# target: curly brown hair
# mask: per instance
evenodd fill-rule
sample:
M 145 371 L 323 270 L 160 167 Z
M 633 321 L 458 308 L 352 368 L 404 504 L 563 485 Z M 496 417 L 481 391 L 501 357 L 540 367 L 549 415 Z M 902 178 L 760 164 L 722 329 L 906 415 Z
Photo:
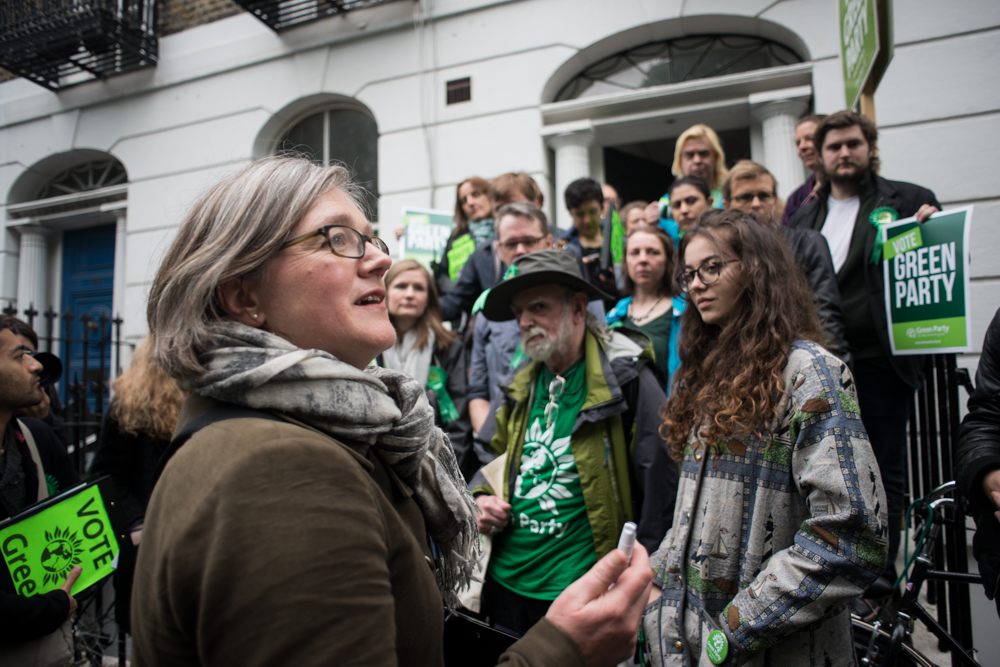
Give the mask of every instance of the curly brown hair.
M 724 327 L 706 324 L 690 298 L 682 318 L 680 354 L 681 366 L 675 374 L 672 394 L 664 409 L 661 431 L 675 460 L 681 459 L 687 441 L 695 431 L 697 440 L 714 448 L 715 443 L 769 429 L 785 393 L 783 373 L 794 340 L 824 341 L 809 285 L 779 231 L 760 223 L 753 215 L 731 209 L 707 212 L 683 235 L 678 252 L 682 259 L 691 240 L 702 235 L 718 247 L 721 255 L 739 260 L 740 271 L 730 274 L 743 288 Z
M 153 346 L 148 335 L 134 352 L 130 367 L 115 380 L 113 386 L 115 394 L 110 407 L 111 416 L 117 421 L 122 432 L 131 435 L 145 434 L 164 440 L 170 440 L 178 419 L 180 410 L 188 394 L 179 381 L 171 377 L 153 362 L 152 355 Z

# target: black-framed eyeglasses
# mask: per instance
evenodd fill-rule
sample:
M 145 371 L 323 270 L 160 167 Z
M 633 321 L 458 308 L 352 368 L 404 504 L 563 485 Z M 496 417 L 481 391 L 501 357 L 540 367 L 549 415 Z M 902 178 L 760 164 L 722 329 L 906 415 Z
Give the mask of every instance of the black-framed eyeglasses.
M 762 192 L 751 193 L 747 193 L 736 196 L 732 199 L 743 205 L 747 205 L 751 203 L 755 197 L 759 199 L 762 204 L 765 204 L 772 200 L 775 196 L 774 192 L 760 191 Z
M 730 259 L 730 260 L 706 262 L 696 269 L 690 271 L 682 272 L 678 277 L 680 283 L 683 289 L 688 289 L 693 281 L 696 274 L 704 286 L 710 285 L 718 281 L 723 268 L 728 264 L 740 261 L 736 259 Z
M 338 225 L 327 225 L 289 240 L 282 245 L 282 249 L 295 245 L 315 236 L 322 235 L 326 236 L 329 247 L 334 254 L 341 257 L 359 259 L 364 257 L 367 242 L 371 242 L 382 253 L 389 254 L 388 246 L 379 238 L 362 234 L 351 227 Z
M 545 236 L 540 236 L 538 237 L 525 237 L 515 240 L 499 243 L 500 247 L 509 252 L 513 252 L 517 247 L 519 245 L 523 245 L 528 249 L 536 247 L 540 242 L 546 238 Z

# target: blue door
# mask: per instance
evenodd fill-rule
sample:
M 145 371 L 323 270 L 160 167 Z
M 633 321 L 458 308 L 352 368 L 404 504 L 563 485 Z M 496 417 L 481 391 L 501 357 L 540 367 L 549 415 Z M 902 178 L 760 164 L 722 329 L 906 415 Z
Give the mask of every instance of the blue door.
M 64 378 L 87 383 L 88 403 L 91 410 L 98 410 L 92 391 L 93 383 L 102 380 L 107 381 L 109 376 L 111 325 L 99 323 L 102 315 L 111 320 L 112 315 L 116 226 L 111 225 L 64 232 L 62 313 L 73 313 L 69 339 L 63 341 L 61 356 L 65 367 Z M 64 404 L 70 403 L 65 381 L 59 386 Z M 66 320 L 62 320 L 59 336 L 65 339 L 67 335 Z M 92 318 L 85 333 L 84 321 L 80 317 L 86 314 Z M 100 367 L 103 347 L 103 369 Z

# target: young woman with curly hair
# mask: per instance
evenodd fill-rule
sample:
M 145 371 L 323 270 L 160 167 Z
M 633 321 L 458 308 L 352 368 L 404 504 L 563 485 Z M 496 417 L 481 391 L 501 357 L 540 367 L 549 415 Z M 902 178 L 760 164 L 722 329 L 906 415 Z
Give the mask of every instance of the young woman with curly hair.
M 658 577 L 642 623 L 654 665 L 733 664 L 804 664 L 853 665 L 850 615 L 845 601 L 860 594 L 883 570 L 886 558 L 886 503 L 879 472 L 859 415 L 853 382 L 848 368 L 821 345 L 821 331 L 806 281 L 779 235 L 747 214 L 729 210 L 708 212 L 686 232 L 679 247 L 682 281 L 689 301 L 682 320 L 681 367 L 673 377 L 673 393 L 664 410 L 663 434 L 682 471 L 673 526 L 652 559 Z

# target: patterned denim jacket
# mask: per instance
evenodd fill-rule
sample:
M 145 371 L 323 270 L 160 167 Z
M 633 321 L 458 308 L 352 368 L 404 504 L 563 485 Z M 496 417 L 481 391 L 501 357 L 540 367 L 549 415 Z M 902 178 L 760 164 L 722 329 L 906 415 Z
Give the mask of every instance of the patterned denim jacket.
M 792 396 L 782 404 L 773 437 L 752 436 L 718 443 L 708 455 L 688 444 L 684 455 L 673 525 L 651 560 L 664 595 L 645 610 L 642 628 L 652 665 L 711 665 L 704 648 L 710 630 L 723 629 L 729 641 L 729 665 L 854 665 L 850 616 L 845 602 L 865 590 L 885 568 L 887 537 L 886 501 L 879 471 L 860 417 L 852 376 L 844 364 L 816 343 L 794 342 L 783 376 Z M 687 594 L 681 629 L 679 604 L 685 587 Z

